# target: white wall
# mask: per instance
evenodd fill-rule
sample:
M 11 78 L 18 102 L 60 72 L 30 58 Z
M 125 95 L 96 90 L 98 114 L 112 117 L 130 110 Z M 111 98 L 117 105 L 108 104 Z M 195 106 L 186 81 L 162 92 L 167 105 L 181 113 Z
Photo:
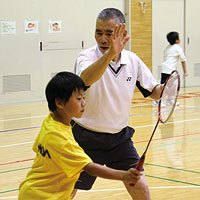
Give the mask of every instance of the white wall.
M 87 48 L 95 44 L 94 36 L 96 16 L 103 9 L 107 7 L 115 7 L 125 12 L 125 0 L 72 0 L 74 1 L 66 0 L 19 0 L 15 1 L 11 0 L 1 0 L 0 5 L 0 23 L 4 21 L 16 21 L 16 34 L 2 34 L 2 31 L 0 27 L 0 104 L 36 101 L 45 99 L 44 96 L 44 90 L 52 75 L 59 71 L 73 71 L 74 63 L 78 52 L 82 50 L 82 41 L 84 41 L 84 48 Z M 24 34 L 24 20 L 35 21 L 39 21 L 39 33 L 35 34 Z M 49 20 L 62 20 L 62 32 L 58 33 L 49 33 Z M 41 41 L 43 45 L 43 51 L 40 52 L 39 45 Z
M 168 44 L 166 38 L 166 34 L 171 31 L 175 31 L 179 32 L 181 41 L 180 45 L 181 45 L 185 52 L 187 59 L 187 70 L 189 75 L 186 79 L 185 83 L 186 87 L 200 86 L 200 57 L 199 50 L 200 42 L 199 37 L 200 33 L 200 29 L 197 24 L 200 20 L 200 12 L 199 14 L 200 0 L 152 0 L 152 70 L 154 75 L 157 80 L 160 80 L 161 67 L 160 66 L 163 60 L 163 53 L 164 49 Z M 183 73 L 182 67 L 179 61 L 178 70 L 181 75 L 181 86 L 184 86 Z
M 166 38 L 166 34 L 171 31 L 175 31 L 179 32 L 181 43 L 180 45 L 184 48 L 184 0 L 152 0 L 152 70 L 154 75 L 156 79 L 160 81 L 161 68 L 161 64 L 163 60 L 163 56 L 164 50 L 168 43 Z

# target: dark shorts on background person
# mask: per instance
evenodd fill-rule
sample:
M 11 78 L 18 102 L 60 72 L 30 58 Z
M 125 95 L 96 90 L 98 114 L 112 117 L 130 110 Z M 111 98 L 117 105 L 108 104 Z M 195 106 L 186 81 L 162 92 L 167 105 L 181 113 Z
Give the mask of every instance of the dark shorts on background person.
M 132 137 L 134 133 L 134 129 L 128 126 L 123 129 L 118 133 L 114 134 L 97 132 L 90 130 L 84 128 L 77 124 L 76 122 L 72 121 L 72 129 L 75 139 L 79 144 L 95 163 L 98 163 L 114 169 L 127 170 L 131 168 L 135 168 L 139 159 L 139 156 L 134 146 L 133 147 Z M 75 186 L 76 189 L 81 189 L 86 190 L 90 190 L 95 181 L 96 177 L 90 175 L 85 172 L 82 172 Z
M 164 84 L 170 75 L 170 74 L 161 73 L 161 82 L 159 83 Z

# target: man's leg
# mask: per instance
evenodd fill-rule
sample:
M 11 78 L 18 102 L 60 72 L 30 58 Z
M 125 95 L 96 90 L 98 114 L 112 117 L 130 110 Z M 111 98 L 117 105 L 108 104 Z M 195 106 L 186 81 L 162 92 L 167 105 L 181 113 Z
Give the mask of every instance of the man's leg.
M 149 189 L 148 185 L 145 178 L 145 175 L 143 174 L 140 179 L 135 186 L 131 186 L 128 184 L 124 183 L 124 184 L 126 188 L 133 200 L 151 200 Z
M 117 138 L 117 141 L 113 141 L 114 144 L 118 141 L 122 141 L 122 143 L 118 145 L 114 148 L 108 153 L 107 154 L 109 162 L 105 164 L 112 168 L 116 169 L 127 170 L 131 168 L 135 168 L 139 159 L 139 156 L 133 144 L 132 137 L 134 131 L 131 127 L 127 127 L 122 134 L 119 135 L 120 138 Z M 149 189 L 147 182 L 145 178 L 144 172 L 140 179 L 135 186 L 127 185 L 125 182 L 124 184 L 127 190 L 131 196 L 133 200 L 151 200 Z M 145 170 L 143 168 L 142 171 L 144 171 Z

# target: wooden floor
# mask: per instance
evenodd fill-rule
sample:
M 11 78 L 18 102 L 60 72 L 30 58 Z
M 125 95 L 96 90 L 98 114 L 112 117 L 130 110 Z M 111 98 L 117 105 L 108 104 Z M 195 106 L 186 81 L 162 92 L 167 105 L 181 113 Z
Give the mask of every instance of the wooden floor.
M 160 124 L 155 134 L 153 141 L 147 154 L 146 161 L 144 166 L 147 180 L 149 184 L 152 200 L 199 200 L 200 198 L 200 104 L 200 88 L 188 88 L 181 89 L 178 101 L 181 105 L 176 107 L 173 115 L 167 124 Z M 44 102 L 30 103 L 7 105 L 0 106 L 0 195 L 0 199 L 17 199 L 18 191 L 18 186 L 25 177 L 32 164 L 34 157 L 32 150 L 33 142 L 39 131 L 42 122 L 44 118 L 48 113 L 47 104 Z M 130 125 L 134 127 L 136 131 L 133 140 L 140 155 L 142 154 L 157 120 L 157 106 L 153 105 L 151 100 L 142 98 L 139 93 L 135 93 L 130 115 Z M 92 190 L 88 191 L 79 191 L 75 200 L 128 200 L 132 199 L 128 195 L 121 182 L 117 181 L 112 181 L 98 178 Z

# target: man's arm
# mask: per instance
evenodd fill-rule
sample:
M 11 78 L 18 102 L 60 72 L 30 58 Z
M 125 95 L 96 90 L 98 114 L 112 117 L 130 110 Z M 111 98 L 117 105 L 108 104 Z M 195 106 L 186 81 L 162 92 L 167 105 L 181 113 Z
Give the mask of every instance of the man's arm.
M 127 31 L 125 28 L 125 24 L 119 24 L 121 25 L 116 25 L 115 29 L 111 36 L 110 41 L 110 46 L 107 52 L 105 52 L 103 56 L 101 58 L 91 65 L 81 73 L 81 77 L 83 80 L 86 86 L 90 86 L 91 85 L 95 82 L 101 78 L 110 62 L 120 55 L 120 54 L 128 40 L 129 40 L 130 36 L 127 36 Z
M 153 90 L 151 95 L 149 97 L 156 100 L 159 100 L 160 98 L 161 93 L 163 89 L 163 84 L 159 84 L 155 86 Z
M 107 67 L 111 61 L 114 57 L 111 53 L 112 52 L 107 51 L 102 57 L 87 68 L 82 72 L 80 76 L 84 82 L 86 86 L 90 86 L 91 85 L 98 80 L 99 80 L 104 73 Z

